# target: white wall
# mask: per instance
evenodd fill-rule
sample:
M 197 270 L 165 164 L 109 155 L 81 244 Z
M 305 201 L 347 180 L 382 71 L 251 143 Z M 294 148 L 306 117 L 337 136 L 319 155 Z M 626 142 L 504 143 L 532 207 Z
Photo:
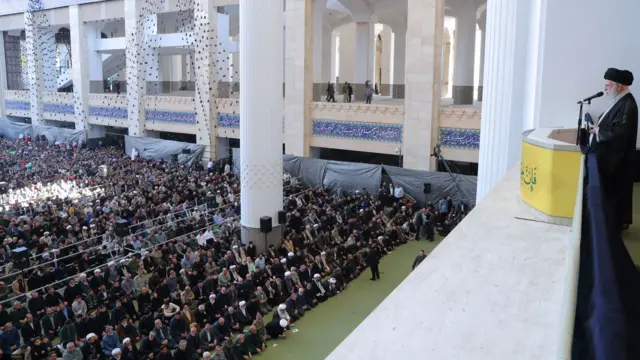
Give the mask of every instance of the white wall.
M 638 19 L 640 12 L 640 1 L 632 0 L 563 0 L 561 1 L 547 1 L 541 11 L 542 25 L 539 54 L 542 60 L 538 69 L 539 75 L 538 89 L 539 95 L 539 105 L 534 120 L 537 127 L 554 126 L 576 127 L 577 109 L 576 101 L 603 89 L 603 74 L 608 67 L 615 67 L 632 71 L 636 78 L 640 78 L 640 42 L 637 37 L 640 30 Z M 592 111 L 598 113 L 607 105 L 605 100 L 595 101 Z

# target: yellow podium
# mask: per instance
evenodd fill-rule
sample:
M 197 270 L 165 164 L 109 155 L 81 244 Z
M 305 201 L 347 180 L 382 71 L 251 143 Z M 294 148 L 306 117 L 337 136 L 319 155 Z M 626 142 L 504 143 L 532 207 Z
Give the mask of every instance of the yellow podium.
M 575 145 L 576 129 L 557 129 L 541 128 L 523 132 L 520 179 L 520 194 L 523 201 L 537 212 L 540 218 L 548 222 L 561 225 L 571 226 L 579 181 L 581 153 L 579 147 Z

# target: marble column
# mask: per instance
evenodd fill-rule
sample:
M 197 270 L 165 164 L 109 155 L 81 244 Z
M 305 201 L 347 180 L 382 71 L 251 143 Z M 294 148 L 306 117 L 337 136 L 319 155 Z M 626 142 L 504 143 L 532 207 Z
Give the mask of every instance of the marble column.
M 486 11 L 484 11 L 481 16 L 478 20 L 478 26 L 481 32 L 481 41 L 479 63 L 479 80 L 477 98 L 477 102 L 482 102 L 483 98 L 484 67 L 485 50 L 486 34 Z
M 195 90 L 196 124 L 196 142 L 205 146 L 204 162 L 210 159 L 217 159 L 216 151 L 217 129 L 217 113 L 215 101 L 218 97 L 219 72 L 216 66 L 217 54 L 220 50 L 217 45 L 219 41 L 217 31 L 217 8 L 215 0 L 195 0 L 194 13 L 194 38 Z
M 240 0 L 240 58 L 241 66 L 240 133 L 241 210 L 242 240 L 245 244 L 252 241 L 260 252 L 265 250 L 267 244 L 281 244 L 281 230 L 278 224 L 278 211 L 283 208 L 282 169 L 282 139 L 283 99 L 281 91 L 274 91 L 274 84 L 282 84 L 284 79 L 283 69 L 284 33 L 282 17 L 283 0 Z M 270 216 L 273 229 L 267 236 L 260 232 L 260 217 Z
M 356 22 L 355 73 L 355 80 L 353 86 L 353 101 L 364 101 L 364 89 L 366 80 L 373 84 L 374 69 L 375 39 L 374 22 Z
M 487 19 L 486 54 L 484 72 L 487 87 L 482 108 L 481 134 L 479 151 L 477 197 L 478 202 L 493 188 L 513 165 L 519 160 L 520 156 L 523 109 L 521 102 L 525 94 L 514 89 L 526 86 L 524 77 L 516 74 L 525 72 L 524 67 L 518 68 L 523 61 L 518 59 L 526 59 L 526 50 L 520 49 L 527 46 L 520 43 L 527 41 L 516 35 L 520 32 L 517 21 L 512 20 L 518 18 L 519 8 L 518 2 L 507 0 L 491 0 L 487 6 Z
M 474 94 L 474 74 L 476 21 L 475 2 L 460 2 L 458 9 L 456 22 L 455 51 L 455 57 L 453 83 L 453 98 L 454 104 L 458 105 L 473 104 Z
M 393 70 L 394 74 L 393 78 L 392 97 L 396 99 L 403 99 L 405 96 L 405 81 L 406 51 L 406 28 L 394 28 L 394 66 Z
M 287 154 L 305 157 L 310 157 L 311 122 L 309 103 L 313 100 L 314 65 L 320 63 L 320 59 L 313 54 L 314 45 L 314 30 L 312 24 L 313 12 L 317 10 L 311 0 L 286 0 L 285 24 L 286 28 L 285 66 L 286 70 L 285 75 L 285 117 L 284 134 L 285 150 Z M 316 86 L 317 91 L 320 86 Z
M 143 137 L 147 135 L 144 127 L 145 117 L 144 109 L 145 107 L 145 99 L 147 88 L 147 67 L 145 64 L 148 59 L 148 53 L 154 50 L 147 47 L 145 40 L 145 18 L 148 10 L 144 7 L 144 3 L 136 0 L 125 0 L 124 5 L 126 44 L 125 54 L 126 58 L 126 71 L 128 122 L 128 135 Z
M 408 6 L 406 64 L 405 80 L 406 84 L 405 105 L 405 113 L 402 150 L 404 167 L 412 169 L 427 170 L 435 170 L 435 161 L 430 155 L 438 139 L 438 124 L 440 93 L 440 89 L 437 85 L 440 79 L 442 43 L 444 24 L 444 0 L 408 0 Z

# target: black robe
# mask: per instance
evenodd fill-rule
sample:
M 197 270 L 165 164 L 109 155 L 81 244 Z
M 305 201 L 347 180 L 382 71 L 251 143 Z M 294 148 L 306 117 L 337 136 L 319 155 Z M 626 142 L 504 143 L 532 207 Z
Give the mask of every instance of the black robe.
M 597 160 L 605 199 L 616 223 L 620 225 L 632 223 L 633 172 L 634 168 L 633 159 L 636 148 L 636 140 L 638 128 L 638 109 L 635 99 L 632 94 L 628 93 L 621 98 L 605 115 L 598 123 L 598 136 L 594 138 L 589 147 L 589 153 L 595 153 Z

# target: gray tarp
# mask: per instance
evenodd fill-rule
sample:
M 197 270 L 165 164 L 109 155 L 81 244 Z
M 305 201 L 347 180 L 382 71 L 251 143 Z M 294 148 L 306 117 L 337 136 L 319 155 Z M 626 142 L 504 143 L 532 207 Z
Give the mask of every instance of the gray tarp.
M 31 125 L 25 123 L 13 122 L 4 117 L 0 117 L 0 135 L 4 136 L 11 139 L 15 139 L 20 137 L 20 134 L 26 135 L 31 133 Z
M 353 194 L 356 190 L 367 189 L 369 193 L 376 195 L 381 183 L 382 171 L 382 166 L 378 165 L 333 161 L 328 161 L 323 183 L 326 188 L 334 191 L 340 185 L 346 194 Z
M 303 182 L 311 187 L 323 186 L 324 182 L 327 166 L 329 162 L 325 160 L 310 158 L 300 158 L 299 174 L 291 174 L 298 178 Z
M 180 142 L 160 139 L 125 136 L 125 151 L 130 156 L 134 147 L 138 152 L 141 157 L 159 161 L 163 160 L 168 162 L 172 162 L 172 155 L 178 154 L 178 163 L 189 166 L 197 163 L 201 160 L 204 153 L 204 146 L 192 143 Z M 188 155 L 181 152 L 185 149 L 188 149 L 192 152 Z
M 451 174 L 443 172 L 433 172 L 401 168 L 385 165 L 383 168 L 391 178 L 394 184 L 400 184 L 406 194 L 421 202 L 428 201 L 434 202 L 450 195 L 455 204 L 462 201 L 471 206 L 475 205 L 477 182 L 477 177 L 457 174 Z M 428 195 L 423 194 L 424 183 L 431 183 L 431 191 Z
M 294 177 L 298 177 L 300 172 L 300 170 L 301 158 L 295 156 L 289 155 L 283 155 L 283 168 L 284 172 L 288 173 Z
M 50 144 L 57 142 L 74 144 L 73 143 L 81 144 L 86 143 L 86 131 L 82 130 L 67 129 L 63 128 L 59 128 L 54 126 L 42 125 L 32 125 L 32 135 L 37 136 L 44 135 L 47 139 Z

